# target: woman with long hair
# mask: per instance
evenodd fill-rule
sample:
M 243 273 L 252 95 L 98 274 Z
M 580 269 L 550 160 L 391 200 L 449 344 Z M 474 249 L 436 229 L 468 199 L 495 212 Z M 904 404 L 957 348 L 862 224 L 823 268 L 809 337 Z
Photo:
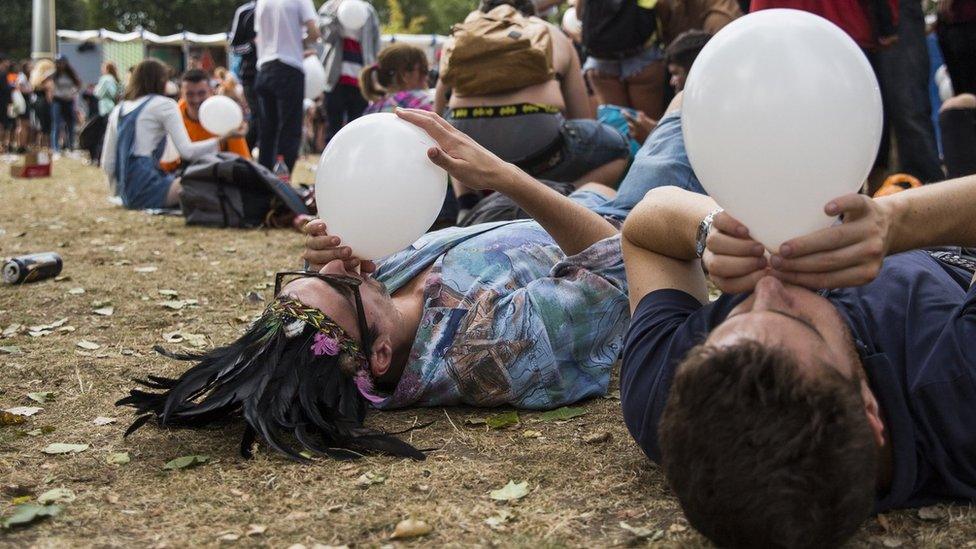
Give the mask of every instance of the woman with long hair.
M 100 78 L 94 89 L 93 94 L 98 101 L 98 116 L 108 116 L 118 101 L 120 89 L 120 80 L 116 65 L 109 61 L 102 64 L 101 69 L 102 73 Z
M 169 72 L 168 67 L 156 59 L 147 59 L 138 64 L 132 72 L 122 101 L 112 110 L 107 123 L 106 135 L 103 145 L 101 164 L 107 175 L 112 192 L 120 197 L 124 206 L 131 209 L 163 208 L 178 205 L 181 188 L 180 180 L 162 170 L 159 165 L 168 135 L 182 158 L 192 161 L 206 154 L 217 152 L 223 139 L 212 138 L 196 142 L 191 142 L 181 116 L 177 103 L 164 95 Z
M 369 103 L 364 114 L 379 112 L 393 112 L 397 107 L 419 109 L 433 111 L 433 102 L 426 83 L 429 67 L 426 55 L 420 48 L 402 43 L 395 43 L 383 50 L 380 54 L 376 63 L 363 69 L 360 74 L 359 82 L 361 93 Z
M 61 150 L 62 145 L 68 149 L 73 148 L 76 118 L 75 107 L 82 83 L 76 72 L 67 59 L 60 57 L 55 63 L 55 71 L 52 77 L 53 89 L 51 147 L 53 151 L 57 152 Z

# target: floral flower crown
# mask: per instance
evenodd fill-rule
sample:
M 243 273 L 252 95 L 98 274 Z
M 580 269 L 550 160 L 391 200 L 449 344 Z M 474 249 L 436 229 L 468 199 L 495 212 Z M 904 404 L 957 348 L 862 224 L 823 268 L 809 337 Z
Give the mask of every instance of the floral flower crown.
M 311 307 L 292 297 L 286 296 L 281 296 L 268 307 L 272 313 L 272 322 L 280 322 L 286 338 L 291 338 L 301 334 L 307 325 L 313 326 L 316 330 L 313 343 L 310 348 L 310 352 L 317 357 L 325 355 L 330 356 L 347 355 L 358 360 L 365 366 L 366 358 L 359 344 L 342 328 L 334 321 L 317 308 Z

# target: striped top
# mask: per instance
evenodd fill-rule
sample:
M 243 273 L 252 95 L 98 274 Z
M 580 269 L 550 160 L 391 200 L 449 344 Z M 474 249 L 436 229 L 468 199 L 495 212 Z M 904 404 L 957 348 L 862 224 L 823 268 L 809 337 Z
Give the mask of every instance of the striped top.
M 341 75 L 338 83 L 344 85 L 359 86 L 359 75 L 363 68 L 363 58 L 361 43 L 351 38 L 344 37 L 343 40 Z

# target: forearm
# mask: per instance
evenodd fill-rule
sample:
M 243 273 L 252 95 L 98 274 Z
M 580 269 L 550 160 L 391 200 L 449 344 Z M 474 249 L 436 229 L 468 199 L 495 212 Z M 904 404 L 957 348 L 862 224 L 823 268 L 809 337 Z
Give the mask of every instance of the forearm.
M 976 246 L 976 196 L 976 176 L 969 176 L 914 189 L 877 199 L 878 204 L 884 209 L 891 223 L 888 248 L 890 254 L 914 249 L 946 245 L 954 245 L 970 247 Z
M 579 203 L 564 196 L 536 180 L 518 168 L 508 164 L 512 171 L 504 184 L 499 185 L 496 190 L 510 197 L 550 234 L 566 255 L 574 255 L 581 252 L 597 241 L 616 235 L 618 231 L 608 221 Z
M 623 235 L 631 244 L 670 258 L 686 261 L 696 259 L 696 245 L 698 226 L 707 215 L 718 207 L 714 200 L 707 196 L 692 192 L 676 187 L 667 186 L 655 188 L 648 192 L 628 216 L 623 228 Z

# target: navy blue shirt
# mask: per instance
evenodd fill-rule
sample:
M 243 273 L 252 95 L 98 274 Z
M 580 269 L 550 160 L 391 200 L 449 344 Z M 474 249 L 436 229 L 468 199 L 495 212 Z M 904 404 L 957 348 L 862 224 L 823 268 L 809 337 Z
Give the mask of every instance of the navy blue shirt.
M 940 262 L 925 252 L 916 251 L 887 257 L 878 277 L 866 286 L 828 291 L 827 297 L 847 321 L 853 335 L 867 350 L 861 355 L 870 386 L 882 409 L 882 419 L 893 449 L 893 476 L 889 491 L 878 496 L 876 510 L 925 505 L 941 500 L 976 501 L 976 287 L 970 288 L 972 273 Z M 720 324 L 745 295 L 724 296 L 705 306 L 683 291 L 668 289 L 652 292 L 643 298 L 633 315 L 625 346 L 621 374 L 621 397 L 624 419 L 631 433 L 651 460 L 660 461 L 657 429 L 675 370 L 690 349 L 703 341 L 712 328 Z

